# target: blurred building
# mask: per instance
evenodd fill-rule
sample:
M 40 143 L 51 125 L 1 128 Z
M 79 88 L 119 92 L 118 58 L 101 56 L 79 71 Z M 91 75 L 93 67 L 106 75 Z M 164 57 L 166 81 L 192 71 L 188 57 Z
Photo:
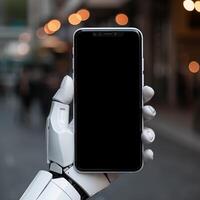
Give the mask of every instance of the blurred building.
M 199 63 L 199 59 L 200 25 L 200 14 L 194 7 L 191 11 L 187 11 L 184 7 L 183 0 L 174 1 L 170 0 L 163 1 L 159 0 L 149 0 L 144 2 L 139 0 L 80 0 L 21 0 L 17 1 L 11 0 L 0 0 L 0 43 L 1 47 L 0 56 L 0 71 L 4 74 L 0 77 L 6 77 L 4 72 L 16 72 L 21 66 L 20 60 L 17 54 L 18 45 L 20 35 L 26 39 L 30 36 L 31 40 L 27 46 L 20 46 L 25 48 L 24 55 L 27 49 L 32 52 L 28 55 L 33 57 L 36 53 L 34 49 L 38 46 L 38 39 L 36 35 L 37 30 L 45 25 L 49 20 L 54 19 L 60 20 L 62 24 L 61 29 L 54 34 L 50 34 L 53 38 L 55 36 L 60 40 L 68 44 L 68 52 L 70 57 L 70 51 L 72 40 L 72 34 L 74 30 L 80 27 L 95 26 L 120 26 L 115 22 L 115 18 L 118 13 L 125 13 L 128 17 L 128 23 L 124 26 L 134 26 L 139 28 L 144 32 L 145 74 L 146 83 L 152 85 L 159 92 L 157 98 L 158 102 L 168 103 L 172 105 L 179 104 L 188 105 L 192 104 L 198 93 L 199 88 L 198 74 L 188 68 L 190 62 L 195 61 Z M 67 19 L 70 14 L 77 12 L 80 8 L 87 8 L 91 14 L 88 20 L 76 25 L 71 25 Z M 52 47 L 47 41 L 45 44 L 47 48 Z M 9 58 L 14 57 L 14 61 Z
M 48 0 L 41 1 L 25 0 L 13 1 L 15 0 L 0 0 L 0 43 L 1 47 L 0 56 L 0 70 L 1 74 L 0 78 L 0 82 L 3 82 L 5 86 L 13 86 L 16 80 L 16 76 L 18 72 L 21 68 L 23 60 L 30 50 L 31 47 L 29 43 L 34 37 L 34 33 L 35 29 L 39 24 L 42 19 L 50 14 L 50 10 L 49 6 L 50 4 Z

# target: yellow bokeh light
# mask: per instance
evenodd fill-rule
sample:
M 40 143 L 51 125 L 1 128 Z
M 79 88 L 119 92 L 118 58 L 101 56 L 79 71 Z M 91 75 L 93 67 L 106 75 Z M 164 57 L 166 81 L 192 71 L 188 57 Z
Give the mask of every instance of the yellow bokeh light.
M 68 18 L 69 23 L 72 25 L 76 25 L 80 24 L 80 23 L 82 20 L 81 16 L 79 14 L 75 13 L 71 14 Z
M 196 11 L 199 12 L 200 12 L 200 1 L 196 1 L 194 5 Z
M 198 62 L 194 61 L 190 62 L 188 67 L 190 72 L 192 73 L 196 73 L 199 72 L 200 66 Z
M 50 20 L 47 24 L 47 28 L 48 26 L 49 31 L 54 32 L 58 31 L 61 27 L 61 22 L 59 20 L 55 19 L 52 20 Z
M 81 20 L 84 21 L 86 21 L 90 16 L 90 12 L 86 9 L 81 9 L 76 13 L 79 14 L 81 16 Z
M 118 25 L 123 25 L 121 26 L 127 25 L 129 20 L 127 15 L 122 13 L 118 14 L 117 14 L 115 18 L 115 20 Z
M 195 6 L 194 7 L 194 2 L 191 0 L 184 0 L 183 4 L 184 8 L 188 11 L 193 11 Z

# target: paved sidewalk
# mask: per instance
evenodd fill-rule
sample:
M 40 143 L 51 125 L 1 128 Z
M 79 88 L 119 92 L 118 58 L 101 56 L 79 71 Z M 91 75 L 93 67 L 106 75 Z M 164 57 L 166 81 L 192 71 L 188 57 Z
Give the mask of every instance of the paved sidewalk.
M 20 108 L 18 100 L 12 96 L 7 98 L 0 98 L 0 138 L 0 160 L 1 158 L 0 167 L 0 200 L 15 200 L 20 198 L 38 171 L 42 169 L 47 169 L 46 159 L 45 144 L 45 136 L 44 129 L 38 121 L 42 119 L 39 115 L 39 110 L 36 105 L 32 108 L 33 112 L 31 113 L 32 123 L 31 124 L 19 123 L 20 113 Z
M 157 110 L 157 115 L 155 119 L 150 122 L 149 121 L 149 126 L 157 130 L 159 132 L 155 134 L 162 134 L 163 137 L 173 140 L 178 143 L 192 149 L 197 151 L 200 152 L 200 133 L 194 131 L 192 123 L 193 123 L 193 117 L 194 109 L 189 109 L 185 110 L 181 109 L 167 107 L 159 107 Z

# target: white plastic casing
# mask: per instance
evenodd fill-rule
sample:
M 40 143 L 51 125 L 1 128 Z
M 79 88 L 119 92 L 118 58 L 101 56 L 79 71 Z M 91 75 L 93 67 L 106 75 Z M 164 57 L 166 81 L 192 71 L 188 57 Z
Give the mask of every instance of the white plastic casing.
M 109 186 L 110 184 L 109 180 L 106 178 L 105 174 L 101 173 L 80 173 L 76 170 L 74 166 L 73 166 L 70 168 L 65 170 L 65 174 L 73 180 L 90 196 L 94 195 L 95 194 L 105 188 Z
M 66 167 L 72 164 L 74 160 L 74 135 L 70 130 L 68 127 L 69 120 L 68 115 L 69 117 L 69 105 L 66 105 L 62 103 L 56 102 L 52 102 L 51 110 L 49 116 L 47 120 L 46 134 L 47 142 L 47 158 L 48 162 L 52 161 L 58 164 L 63 167 Z
M 80 200 L 81 198 L 79 194 L 74 188 L 66 179 L 62 178 L 52 179 L 52 174 L 46 171 L 39 171 L 38 173 L 21 198 L 19 199 L 22 200 Z
M 72 78 L 70 76 L 66 75 L 63 79 L 59 89 L 58 90 L 54 96 L 53 99 L 55 101 L 61 102 L 61 103 L 69 105 L 71 102 L 73 98 L 74 90 L 74 86 Z

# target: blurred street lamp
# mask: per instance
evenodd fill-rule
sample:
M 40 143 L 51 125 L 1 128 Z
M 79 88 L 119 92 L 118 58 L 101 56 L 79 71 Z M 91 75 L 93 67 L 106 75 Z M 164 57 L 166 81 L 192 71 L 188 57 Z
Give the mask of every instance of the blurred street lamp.
M 54 19 L 50 20 L 47 24 L 47 26 L 49 31 L 54 33 L 54 32 L 58 31 L 61 27 L 61 22 L 60 21 L 56 19 Z
M 184 8 L 188 11 L 193 11 L 195 7 L 194 4 L 195 3 L 191 0 L 184 0 L 183 4 Z
M 127 25 L 129 20 L 127 15 L 123 13 L 119 13 L 121 14 L 117 14 L 115 18 L 115 20 L 117 24 L 122 26 Z
M 199 73 L 200 67 L 199 63 L 195 61 L 192 61 L 190 62 L 188 67 L 190 72 L 193 73 L 197 73 L 198 71 Z
M 194 5 L 196 11 L 199 12 L 200 12 L 200 1 L 196 1 Z
M 80 24 L 80 23 L 82 20 L 81 16 L 77 13 L 75 13 L 71 14 L 68 18 L 68 22 L 72 25 L 76 25 Z
M 86 9 L 81 9 L 76 13 L 79 14 L 81 16 L 81 20 L 83 21 L 87 21 L 85 20 L 89 19 L 90 15 L 90 12 Z
M 61 27 L 61 22 L 60 21 L 56 19 L 54 19 L 50 20 L 47 24 L 45 24 L 43 29 L 46 34 L 50 35 L 58 31 Z

